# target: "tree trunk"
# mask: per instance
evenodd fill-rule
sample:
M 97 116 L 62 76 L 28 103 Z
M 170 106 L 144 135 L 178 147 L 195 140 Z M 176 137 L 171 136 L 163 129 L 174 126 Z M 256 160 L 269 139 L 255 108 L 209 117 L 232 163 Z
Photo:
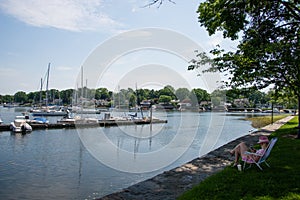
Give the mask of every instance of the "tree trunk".
M 298 96 L 298 128 L 297 126 L 298 130 L 298 134 L 297 138 L 300 139 L 300 93 Z

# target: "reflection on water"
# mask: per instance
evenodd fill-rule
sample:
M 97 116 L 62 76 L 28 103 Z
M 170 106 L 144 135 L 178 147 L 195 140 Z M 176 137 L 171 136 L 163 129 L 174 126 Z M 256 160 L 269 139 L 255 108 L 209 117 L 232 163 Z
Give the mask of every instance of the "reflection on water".
M 250 122 L 239 120 L 242 116 L 236 115 L 229 115 L 221 113 L 188 113 L 170 112 L 166 113 L 153 113 L 157 117 L 162 117 L 169 122 L 165 124 L 160 124 L 103 128 L 66 129 L 35 130 L 30 134 L 25 135 L 13 134 L 9 132 L 0 132 L 0 199 L 93 199 L 119 190 L 180 165 L 219 146 L 245 134 L 251 129 Z M 16 112 L 12 109 L 0 108 L 2 120 L 7 123 L 20 113 Z M 129 173 L 125 171 L 138 172 L 143 173 Z M 56 119 L 51 118 L 54 122 Z

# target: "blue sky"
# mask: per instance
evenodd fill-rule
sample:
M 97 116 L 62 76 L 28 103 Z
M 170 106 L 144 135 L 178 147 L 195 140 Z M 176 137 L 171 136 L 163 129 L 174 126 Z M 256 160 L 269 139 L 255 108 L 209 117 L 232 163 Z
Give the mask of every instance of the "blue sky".
M 199 2 L 178 0 L 175 5 L 167 1 L 159 7 L 142 7 L 150 1 L 142 0 L 122 0 L 117 1 L 93 0 L 86 1 L 76 0 L 0 0 L 0 22 L 1 26 L 0 49 L 0 94 L 13 94 L 19 91 L 38 91 L 40 86 L 40 79 L 45 75 L 48 63 L 51 63 L 49 87 L 61 90 L 77 87 L 76 80 L 85 61 L 94 50 L 100 45 L 111 38 L 128 31 L 152 27 L 175 31 L 194 41 L 207 51 L 213 48 L 215 44 L 232 45 L 227 41 L 223 40 L 220 34 L 209 37 L 205 29 L 199 25 L 196 12 Z M 162 65 L 172 68 L 186 80 L 192 88 L 202 87 L 201 80 L 197 74 L 186 70 L 188 63 L 175 57 L 164 53 L 147 50 L 124 56 L 111 64 L 110 74 L 118 74 L 121 67 L 125 74 L 130 72 L 138 74 L 138 68 L 126 70 L 128 65 L 138 65 L 142 67 L 149 65 L 151 59 L 155 58 L 155 65 Z M 137 83 L 132 80 L 130 84 L 120 81 L 127 79 L 123 74 L 118 77 L 108 76 L 99 81 L 98 87 L 118 87 L 125 88 Z M 163 63 L 165 59 L 172 60 L 168 63 Z M 166 74 L 162 74 L 160 78 L 164 78 Z M 108 82 L 115 82 L 114 86 Z M 148 86 L 144 83 L 139 84 L 141 85 Z M 118 48 L 117 45 L 111 48 Z

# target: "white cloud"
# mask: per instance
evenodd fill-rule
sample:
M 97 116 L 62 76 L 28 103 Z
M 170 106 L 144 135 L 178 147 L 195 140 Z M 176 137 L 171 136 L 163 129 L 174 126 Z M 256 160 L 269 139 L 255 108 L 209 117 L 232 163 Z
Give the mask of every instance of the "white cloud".
M 103 9 L 102 0 L 91 0 L 87 1 L 77 0 L 37 0 L 21 0 L 23 1 L 15 0 L 4 0 L 0 2 L 0 9 L 9 14 L 13 16 L 19 20 L 33 26 L 42 27 L 53 27 L 55 28 L 73 31 L 113 29 L 117 27 L 121 26 L 121 24 L 117 22 L 104 13 L 102 10 Z

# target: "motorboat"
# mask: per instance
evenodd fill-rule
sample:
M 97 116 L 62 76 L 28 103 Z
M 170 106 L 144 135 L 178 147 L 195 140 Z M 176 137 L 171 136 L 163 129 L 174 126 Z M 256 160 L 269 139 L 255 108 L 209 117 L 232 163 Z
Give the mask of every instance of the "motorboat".
M 13 132 L 18 133 L 25 133 L 30 132 L 32 131 L 32 127 L 27 122 L 24 116 L 16 116 L 15 120 L 12 123 L 11 121 L 10 127 Z
M 33 118 L 33 120 L 30 120 L 30 123 L 33 124 L 49 124 L 49 120 L 47 118 L 41 117 L 37 117 Z

